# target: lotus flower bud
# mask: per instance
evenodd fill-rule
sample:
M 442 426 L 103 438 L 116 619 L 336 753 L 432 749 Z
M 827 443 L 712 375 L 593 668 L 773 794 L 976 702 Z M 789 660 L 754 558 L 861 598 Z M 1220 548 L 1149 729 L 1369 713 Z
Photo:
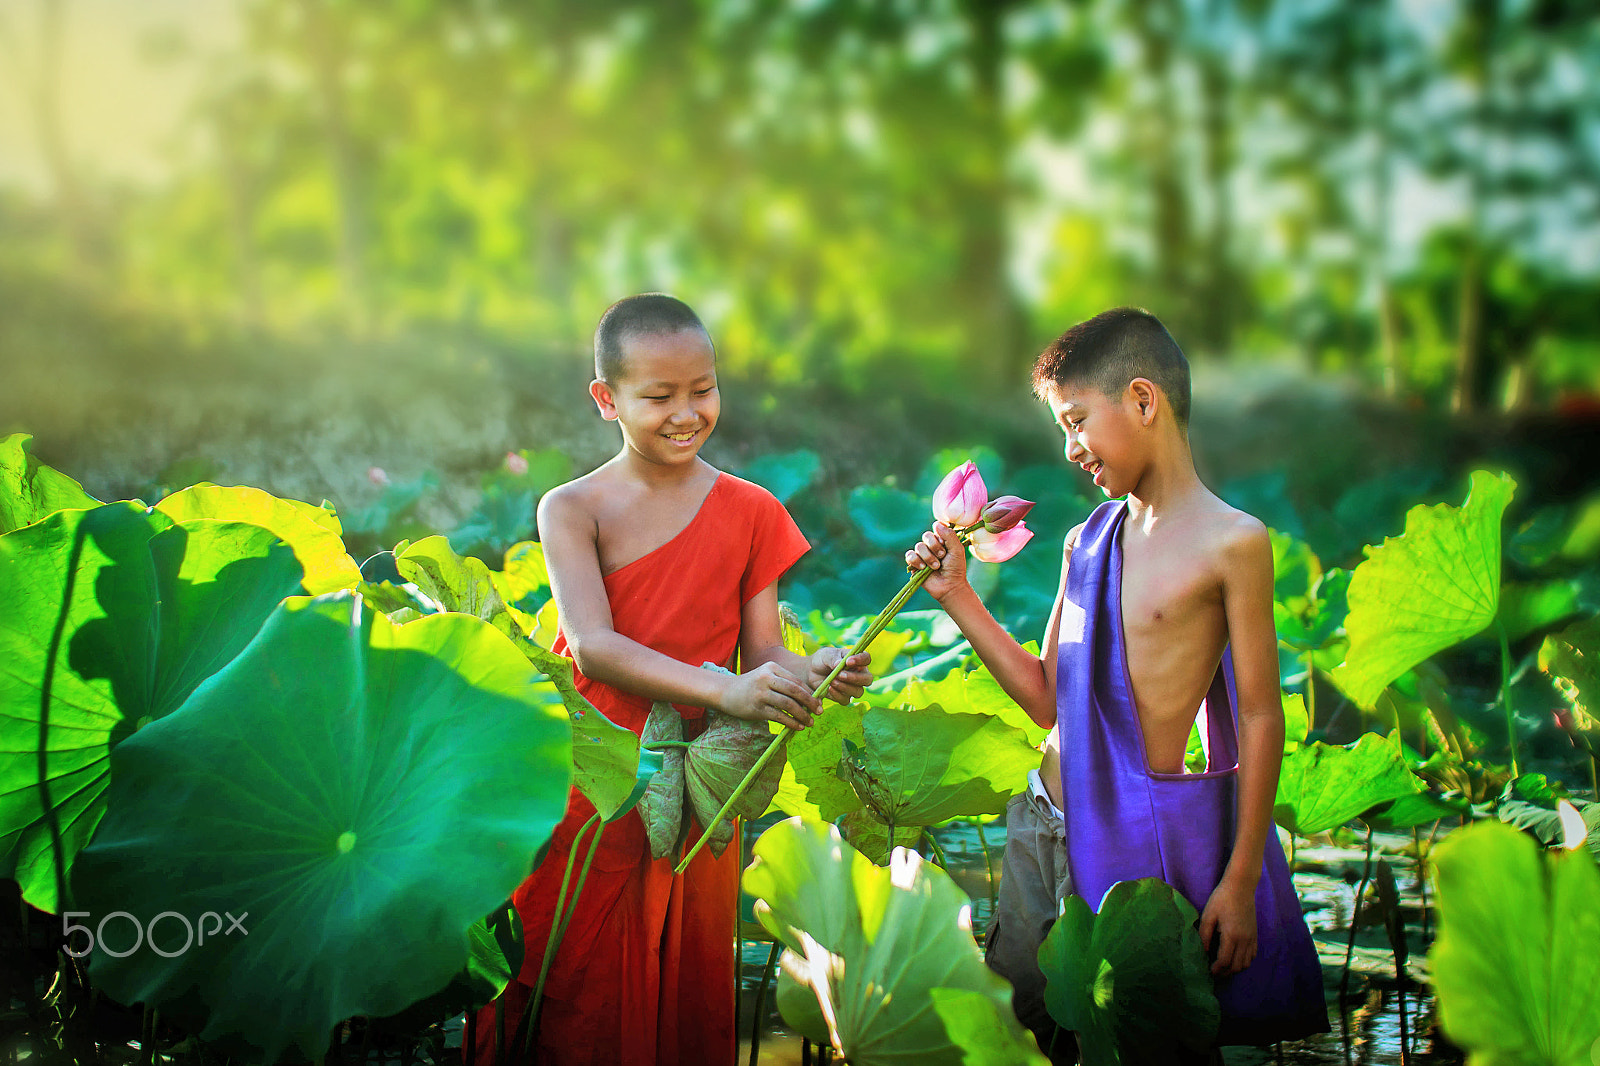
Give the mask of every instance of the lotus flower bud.
M 525 475 L 528 471 L 529 465 L 527 458 L 521 454 L 513 451 L 506 454 L 504 461 L 504 468 L 510 473 L 517 476 Z
M 1003 562 L 1014 556 L 1035 535 L 1020 521 L 1010 528 L 998 533 L 992 532 L 985 528 L 974 530 L 970 535 L 970 545 L 973 556 L 981 561 L 994 563 Z
M 991 533 L 1002 533 L 1016 526 L 1034 506 L 1034 502 L 1010 495 L 1006 495 L 990 502 L 984 509 L 981 516 L 986 530 Z
M 383 488 L 389 486 L 390 480 L 386 472 L 381 468 L 377 466 L 371 466 L 367 473 L 368 478 L 371 483 L 379 488 Z
M 932 509 L 935 519 L 957 529 L 973 526 L 981 517 L 987 498 L 987 491 L 981 476 L 974 463 L 969 460 L 947 473 L 933 494 Z

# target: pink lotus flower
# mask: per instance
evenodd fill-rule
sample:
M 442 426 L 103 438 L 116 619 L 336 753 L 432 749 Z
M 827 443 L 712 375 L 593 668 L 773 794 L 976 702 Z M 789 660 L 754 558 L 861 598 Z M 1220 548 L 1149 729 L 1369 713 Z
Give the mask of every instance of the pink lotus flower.
M 372 484 L 380 488 L 388 487 L 390 481 L 388 475 L 383 469 L 377 466 L 371 466 L 367 473 L 367 477 Z
M 1019 521 L 1014 525 L 998 534 L 986 528 L 975 529 L 969 536 L 972 555 L 980 561 L 994 563 L 1003 562 L 1014 556 L 1035 534 Z
M 529 463 L 526 457 L 515 451 L 506 453 L 504 461 L 504 467 L 510 473 L 517 476 L 525 475 L 529 468 Z
M 985 530 L 991 533 L 1002 533 L 1018 525 L 1034 505 L 1034 501 L 1028 501 L 1015 496 L 1007 495 L 990 502 L 984 509 L 981 515 Z
M 948 473 L 934 492 L 932 504 L 933 513 L 936 519 L 956 529 L 972 526 L 979 521 L 987 500 L 987 491 L 980 473 L 972 461 L 968 460 Z

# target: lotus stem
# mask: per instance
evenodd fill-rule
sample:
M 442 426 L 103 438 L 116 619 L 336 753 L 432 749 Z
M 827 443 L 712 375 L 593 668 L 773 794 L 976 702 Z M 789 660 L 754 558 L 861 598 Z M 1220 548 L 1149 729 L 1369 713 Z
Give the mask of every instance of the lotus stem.
M 1348 1017 L 1345 1000 L 1348 993 L 1348 982 L 1359 918 L 1361 901 L 1371 876 L 1374 839 L 1372 826 L 1367 822 L 1366 852 L 1363 875 L 1354 897 L 1349 925 L 1346 955 L 1341 977 L 1338 1003 L 1340 1012 L 1345 1062 L 1349 1062 L 1351 1048 Z
M 782 946 L 781 941 L 774 940 L 770 950 L 768 959 L 763 969 L 760 983 L 758 987 L 754 1003 L 750 1053 L 748 1061 L 749 1066 L 757 1066 L 763 1021 L 762 1010 L 765 995 Z
M 552 924 L 534 993 L 527 1007 L 518 1032 L 526 1030 L 526 1045 L 523 1058 L 530 1058 L 537 1018 L 547 977 L 567 926 L 576 908 L 576 900 L 582 888 L 604 827 L 600 814 L 597 812 L 581 826 L 572 843 L 552 919 Z M 580 845 L 591 827 L 596 829 L 578 880 L 572 891 L 571 908 L 568 910 L 568 890 L 574 864 Z
M 948 873 L 949 869 L 947 856 L 944 850 L 933 835 L 929 827 L 923 826 L 923 835 L 929 845 L 930 851 L 940 867 Z M 893 842 L 892 838 L 890 843 L 892 854 Z
M 873 621 L 868 628 L 845 655 L 841 656 L 829 673 L 813 692 L 813 698 L 820 700 L 829 689 L 849 658 L 866 650 L 915 592 L 933 572 L 925 567 L 917 571 Z M 704 827 L 699 839 L 674 869 L 674 875 L 682 874 L 695 856 L 769 762 L 785 748 L 794 731 L 792 727 L 787 727 L 770 744 L 738 784 L 708 825 Z
M 990 907 L 989 915 L 992 918 L 997 908 L 997 904 L 992 861 L 983 829 L 983 824 L 981 820 L 976 820 L 975 825 L 983 854 L 985 866 Z
M 1509 639 L 1504 624 L 1497 619 L 1496 624 L 1501 652 L 1501 685 L 1500 696 L 1506 720 L 1511 769 L 1513 778 L 1520 776 L 1515 731 L 1515 719 L 1510 698 L 1510 656 Z

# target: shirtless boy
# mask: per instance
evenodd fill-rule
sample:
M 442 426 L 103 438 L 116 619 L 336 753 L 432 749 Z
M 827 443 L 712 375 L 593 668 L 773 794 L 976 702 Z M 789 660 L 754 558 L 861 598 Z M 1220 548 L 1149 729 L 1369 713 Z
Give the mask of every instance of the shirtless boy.
M 617 455 L 594 471 L 549 492 L 539 503 L 538 524 L 561 624 L 555 650 L 573 656 L 578 689 L 614 722 L 640 732 L 655 700 L 673 703 L 684 718 L 685 740 L 704 731 L 706 707 L 742 719 L 806 728 L 820 705 L 811 695 L 845 651 L 832 647 L 805 658 L 783 648 L 775 582 L 809 547 L 781 504 L 767 490 L 713 468 L 698 455 L 721 414 L 714 349 L 694 311 L 668 295 L 646 294 L 619 301 L 605 313 L 595 334 L 596 375 L 589 392 L 603 418 L 619 423 L 623 443 Z M 680 878 L 671 874 L 676 855 L 654 861 L 639 815 L 632 812 L 604 828 L 592 867 L 546 983 L 538 1026 L 537 1061 L 547 1064 L 730 1066 L 735 1059 L 733 946 L 740 851 L 701 852 Z M 528 942 L 523 970 L 501 1003 L 507 1033 L 513 1033 L 538 974 L 558 893 L 576 832 L 594 809 L 576 789 L 545 859 L 514 896 Z M 865 653 L 850 660 L 828 693 L 842 703 L 858 696 L 871 679 Z M 493 1063 L 493 1005 L 480 1014 L 478 1047 L 466 1060 Z M 734 675 L 700 668 L 707 663 L 742 671 Z
M 1102 747 L 1070 732 L 1068 707 L 1091 680 L 1067 675 L 1067 656 L 1060 656 L 1061 701 L 1058 707 L 1058 652 L 1097 605 L 1071 602 L 1071 567 L 1087 565 L 1078 543 L 1086 528 L 1109 529 L 1107 550 L 1120 550 L 1120 617 L 1107 623 L 1120 626 L 1137 738 L 1142 738 L 1143 777 L 1183 776 L 1187 740 L 1207 695 L 1215 712 L 1224 651 L 1230 649 L 1237 722 L 1236 810 L 1227 811 L 1229 847 L 1192 903 L 1200 910 L 1199 936 L 1213 956 L 1212 971 L 1220 980 L 1250 968 L 1258 949 L 1257 901 L 1266 851 L 1281 852 L 1270 821 L 1284 739 L 1272 606 L 1273 564 L 1267 530 L 1258 520 L 1224 503 L 1198 479 L 1187 438 L 1190 401 L 1188 363 L 1161 323 L 1145 311 L 1119 307 L 1070 329 L 1040 355 L 1033 382 L 1065 436 L 1065 452 L 1111 500 L 1126 496 L 1125 504 L 1106 505 L 1065 537 L 1060 591 L 1039 656 L 1031 654 L 1003 631 L 967 582 L 965 554 L 951 528 L 938 523 L 906 556 L 909 566 L 935 569 L 925 586 L 962 630 L 1008 694 L 1039 724 L 1059 726 L 1039 775 L 1052 805 L 1065 813 L 1066 850 L 1075 883 L 1086 865 L 1121 861 L 1104 839 L 1084 839 L 1088 817 L 1096 782 L 1070 782 L 1064 796 L 1061 765 L 1082 748 Z M 1025 941 L 1027 949 L 1009 955 L 1032 963 L 1032 973 L 1006 973 L 1018 987 L 1017 1012 L 1039 1032 L 1042 1004 L 1023 1001 L 1043 991 L 1033 954 L 1055 914 L 1053 909 L 999 935 Z M 1287 1027 L 1326 1028 L 1314 954 L 1309 958 L 1316 1002 L 1295 1002 Z M 1297 977 L 1302 976 L 1309 939 L 1296 904 L 1286 922 Z M 1150 874 L 1133 859 L 1128 878 Z

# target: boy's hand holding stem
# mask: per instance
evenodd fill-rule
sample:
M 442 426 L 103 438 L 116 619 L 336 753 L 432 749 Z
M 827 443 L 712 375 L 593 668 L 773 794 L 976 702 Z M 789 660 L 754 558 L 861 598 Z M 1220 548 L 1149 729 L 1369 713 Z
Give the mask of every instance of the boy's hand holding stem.
M 986 561 L 1001 562 L 1015 554 L 1033 535 L 1021 520 L 1034 504 L 1010 495 L 988 502 L 985 486 L 974 464 L 969 460 L 947 474 L 933 495 L 936 541 L 944 547 L 939 556 L 946 557 L 954 547 L 954 559 L 943 566 L 913 563 L 913 553 L 907 552 L 908 569 L 916 571 L 846 654 L 835 648 L 823 649 L 810 659 L 808 680 L 817 682 L 804 708 L 818 710 L 824 693 L 843 704 L 861 694 L 861 686 L 839 676 L 846 669 L 863 672 L 869 660 L 866 650 L 918 589 L 942 573 L 937 599 L 965 582 L 965 546 L 971 544 L 974 554 Z M 780 721 L 790 728 L 775 738 L 740 782 L 693 847 L 676 866 L 673 873 L 682 873 L 716 827 L 773 757 L 783 750 L 794 730 L 810 724 L 810 716 L 788 715 L 796 721 L 761 713 L 759 698 L 756 712 L 748 717 Z M 925 546 L 920 543 L 916 549 L 919 558 Z M 925 535 L 924 544 L 935 535 Z

